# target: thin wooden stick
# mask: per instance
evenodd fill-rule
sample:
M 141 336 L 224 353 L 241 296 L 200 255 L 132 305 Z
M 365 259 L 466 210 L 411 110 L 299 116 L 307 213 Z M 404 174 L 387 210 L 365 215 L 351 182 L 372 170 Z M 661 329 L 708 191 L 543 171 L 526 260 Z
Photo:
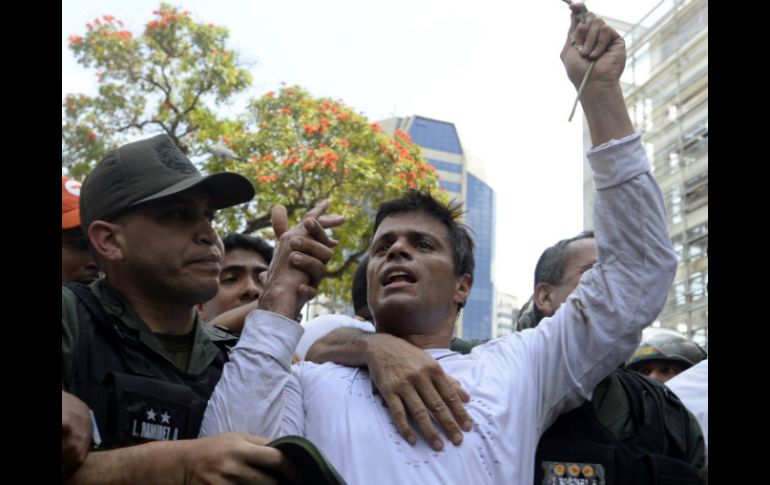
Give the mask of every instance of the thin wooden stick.
M 581 96 L 582 92 L 593 69 L 596 62 L 594 59 L 589 65 L 583 78 L 580 86 L 578 90 L 576 98 L 573 105 L 572 109 L 567 122 L 571 122 L 575 112 L 576 108 Z
M 570 114 L 568 120 L 570 123 L 575 113 L 576 108 L 588 79 L 596 62 L 594 59 L 589 65 L 584 75 L 578 90 L 577 95 L 575 100 Z M 582 23 L 586 22 L 586 11 L 585 9 L 577 14 L 578 19 Z M 566 4 L 571 4 L 573 0 L 563 0 Z

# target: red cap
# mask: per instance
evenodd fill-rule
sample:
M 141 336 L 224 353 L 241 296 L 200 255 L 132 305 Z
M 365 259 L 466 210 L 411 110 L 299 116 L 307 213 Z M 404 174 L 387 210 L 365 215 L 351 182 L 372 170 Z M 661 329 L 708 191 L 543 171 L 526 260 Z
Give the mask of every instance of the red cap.
M 62 176 L 62 230 L 75 228 L 80 226 L 79 206 L 81 182 Z

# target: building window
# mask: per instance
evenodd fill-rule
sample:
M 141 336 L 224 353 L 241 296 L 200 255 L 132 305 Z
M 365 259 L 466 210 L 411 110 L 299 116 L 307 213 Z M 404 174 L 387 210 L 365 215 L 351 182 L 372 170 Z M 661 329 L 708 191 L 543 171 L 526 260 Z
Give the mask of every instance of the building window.
M 687 180 L 684 185 L 685 189 L 685 211 L 688 213 L 692 212 L 701 207 L 708 204 L 708 172 L 707 170 Z
M 462 173 L 462 165 L 454 163 L 432 159 L 431 157 L 426 159 L 438 170 L 456 173 Z
M 441 187 L 451 192 L 457 193 L 461 193 L 462 188 L 461 184 L 457 183 L 440 180 L 439 183 L 440 187 Z
M 677 262 L 678 261 L 680 265 L 683 261 L 684 249 L 683 236 L 681 233 L 671 238 L 673 248 L 677 258 Z
M 682 221 L 682 204 L 681 189 L 678 187 L 672 187 L 667 193 L 666 201 L 669 209 L 669 219 L 672 224 L 676 224 Z
M 676 281 L 673 287 L 675 302 L 676 306 L 683 306 L 686 302 L 686 290 L 685 283 L 681 281 Z
M 458 154 L 462 154 L 462 150 L 459 141 L 454 125 L 450 123 L 416 117 L 409 131 L 412 141 L 421 146 L 426 148 Z
M 645 127 L 645 131 L 649 132 L 653 130 L 654 125 L 653 124 L 653 119 L 652 115 L 653 109 L 653 102 L 651 98 L 646 98 L 644 104 L 644 115 L 646 120 Z
M 708 155 L 708 121 L 707 117 L 682 136 L 683 149 L 682 149 L 684 165 L 690 165 L 695 162 Z
M 669 167 L 669 172 L 673 174 L 677 172 L 679 168 L 679 156 L 678 152 L 674 151 L 672 151 L 669 155 L 669 159 L 668 163 Z
M 670 105 L 667 111 L 667 116 L 669 121 L 674 121 L 677 119 L 678 115 L 678 107 L 675 105 Z
M 661 176 L 668 174 L 673 170 L 676 171 L 678 167 L 679 156 L 677 150 L 678 143 L 675 139 L 655 154 L 654 160 L 654 164 L 656 167 L 656 172 Z
M 705 256 L 707 241 L 704 239 L 688 246 L 688 250 L 687 257 L 688 261 L 694 261 L 701 258 Z
M 692 301 L 696 301 L 702 299 L 705 295 L 705 276 L 703 272 L 697 272 L 692 274 L 690 278 L 690 294 Z
M 694 240 L 708 235 L 708 224 L 707 222 L 691 228 L 687 232 L 687 240 L 690 242 Z

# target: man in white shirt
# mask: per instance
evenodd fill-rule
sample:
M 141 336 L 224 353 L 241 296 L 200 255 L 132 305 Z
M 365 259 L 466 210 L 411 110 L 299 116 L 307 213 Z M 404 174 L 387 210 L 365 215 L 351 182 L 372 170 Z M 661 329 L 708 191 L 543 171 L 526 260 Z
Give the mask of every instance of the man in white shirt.
M 706 458 L 707 460 L 708 442 L 708 359 L 705 359 L 674 377 L 665 383 L 679 398 L 690 412 L 695 416 L 702 430 L 706 447 Z
M 449 351 L 454 321 L 471 291 L 473 267 L 472 241 L 465 227 L 457 223 L 458 210 L 442 206 L 428 195 L 414 192 L 383 205 L 377 215 L 368 268 L 368 301 L 377 331 L 373 338 L 397 336 L 424 350 L 466 389 L 472 398 L 466 407 L 474 425 L 465 436 L 451 435 L 454 446 L 444 447 L 442 441 L 427 443 L 402 434 L 415 400 L 425 400 L 433 414 L 446 411 L 434 396 L 379 397 L 376 392 L 366 369 L 306 362 L 290 366 L 292 353 L 303 331 L 294 320 L 296 287 L 309 281 L 307 275 L 288 266 L 292 248 L 300 249 L 307 234 L 298 229 L 282 237 L 258 309 L 249 315 L 242 335 L 210 400 L 201 430 L 201 436 L 234 430 L 272 437 L 296 433 L 313 441 L 349 483 L 531 483 L 538 438 L 559 414 L 585 401 L 597 383 L 632 353 L 641 338 L 641 331 L 661 310 L 675 273 L 676 260 L 667 231 L 664 204 L 640 142 L 626 111 L 619 80 L 625 64 L 625 45 L 617 33 L 590 13 L 582 24 L 575 15 L 585 7 L 572 4 L 573 17 L 562 58 L 571 81 L 577 88 L 591 60 L 597 61 L 581 97 L 595 147 L 588 154 L 597 188 L 594 217 L 598 262 L 581 277 L 579 285 L 557 312 L 536 328 L 491 341 L 465 356 Z

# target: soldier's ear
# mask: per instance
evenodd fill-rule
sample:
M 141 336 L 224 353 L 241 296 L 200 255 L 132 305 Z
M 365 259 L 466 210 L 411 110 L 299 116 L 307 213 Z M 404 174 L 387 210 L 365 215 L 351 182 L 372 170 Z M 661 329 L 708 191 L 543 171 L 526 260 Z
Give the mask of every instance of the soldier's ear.
M 88 230 L 88 237 L 92 248 L 99 258 L 108 261 L 114 262 L 122 260 L 124 256 L 124 246 L 123 229 L 121 225 L 100 220 L 91 223 Z
M 554 305 L 553 298 L 554 286 L 548 283 L 538 283 L 535 288 L 533 298 L 533 304 L 546 316 L 552 316 L 558 307 L 558 305 Z

